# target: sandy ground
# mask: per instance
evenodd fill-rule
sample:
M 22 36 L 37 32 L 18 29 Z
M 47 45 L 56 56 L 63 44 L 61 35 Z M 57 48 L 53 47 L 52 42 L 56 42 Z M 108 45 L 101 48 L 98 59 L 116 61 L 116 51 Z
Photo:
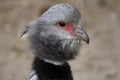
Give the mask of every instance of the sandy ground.
M 83 28 L 87 31 L 90 37 L 90 44 L 88 45 L 83 42 L 82 41 L 83 46 L 81 47 L 80 54 L 76 59 L 70 62 L 72 69 L 74 77 L 74 80 L 120 80 L 120 50 L 120 0 L 60 0 L 9 0 L 0 0 L 0 80 L 26 80 L 27 76 L 30 71 L 31 63 L 33 59 L 33 55 L 30 50 L 28 46 L 28 41 L 26 40 L 21 40 L 18 38 L 18 34 L 23 30 L 28 23 L 40 16 L 42 12 L 52 5 L 61 2 L 68 2 L 75 6 L 80 10 L 82 17 L 82 24 Z

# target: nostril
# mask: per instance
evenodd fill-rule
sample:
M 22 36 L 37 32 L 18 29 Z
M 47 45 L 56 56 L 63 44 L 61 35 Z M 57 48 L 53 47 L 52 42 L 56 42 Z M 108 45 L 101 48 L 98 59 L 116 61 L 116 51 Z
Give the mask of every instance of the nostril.
M 82 32 L 76 32 L 76 35 L 81 36 L 85 34 Z
M 78 32 L 76 33 L 83 34 L 82 32 Z

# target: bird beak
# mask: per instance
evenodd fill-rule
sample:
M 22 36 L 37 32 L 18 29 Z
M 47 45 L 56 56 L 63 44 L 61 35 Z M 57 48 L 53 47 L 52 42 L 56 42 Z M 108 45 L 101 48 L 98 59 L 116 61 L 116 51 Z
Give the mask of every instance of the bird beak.
M 79 25 L 78 25 L 75 30 L 78 40 L 79 39 L 85 41 L 88 45 L 89 43 L 89 37 L 87 33 L 86 33 L 84 29 L 81 29 L 83 28 Z

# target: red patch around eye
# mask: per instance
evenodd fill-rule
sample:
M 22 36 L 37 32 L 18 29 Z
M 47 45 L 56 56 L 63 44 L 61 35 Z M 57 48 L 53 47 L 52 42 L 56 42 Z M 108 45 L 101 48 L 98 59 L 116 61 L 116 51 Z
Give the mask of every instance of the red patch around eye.
M 72 32 L 73 27 L 74 26 L 70 24 L 66 24 L 66 26 L 62 28 L 65 30 L 69 32 Z
M 62 22 L 60 22 L 55 25 L 59 27 L 60 27 L 65 30 L 69 32 L 70 33 L 74 32 L 73 31 L 72 28 L 73 30 L 73 25 Z

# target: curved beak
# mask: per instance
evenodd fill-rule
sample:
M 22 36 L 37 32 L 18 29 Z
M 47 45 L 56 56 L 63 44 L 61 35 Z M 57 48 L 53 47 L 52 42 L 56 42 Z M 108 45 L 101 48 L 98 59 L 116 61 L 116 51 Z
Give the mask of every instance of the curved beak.
M 89 44 L 89 37 L 85 30 L 83 29 L 82 28 L 80 25 L 78 25 L 75 30 L 77 38 L 84 41 L 88 44 Z

